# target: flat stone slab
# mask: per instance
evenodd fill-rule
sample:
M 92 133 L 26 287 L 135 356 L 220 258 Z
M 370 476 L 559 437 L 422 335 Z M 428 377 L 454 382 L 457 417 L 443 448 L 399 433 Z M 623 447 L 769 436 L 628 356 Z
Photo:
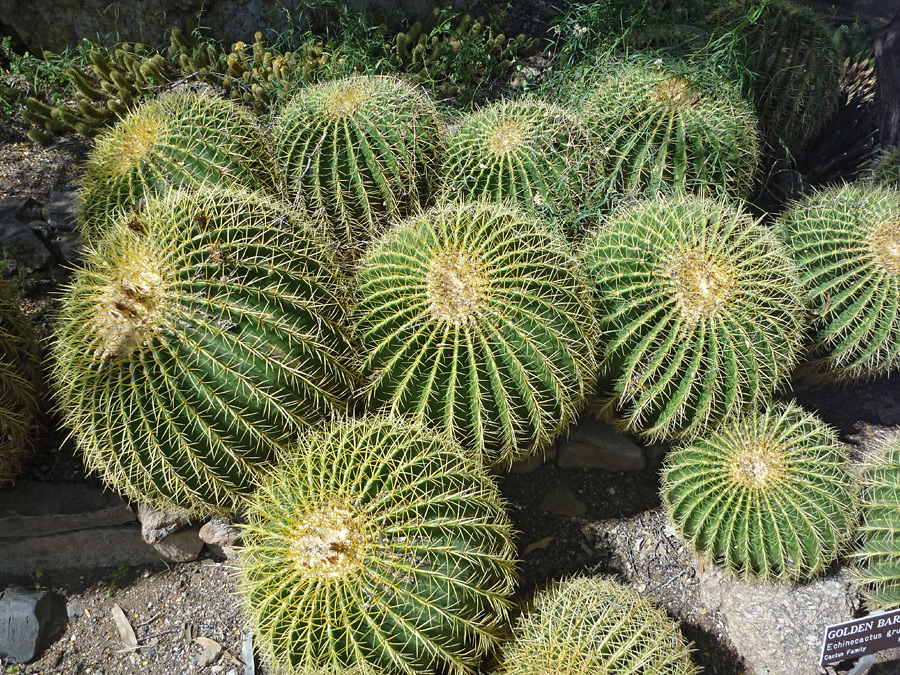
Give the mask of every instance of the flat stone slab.
M 0 590 L 0 656 L 10 660 L 14 663 L 26 663 L 36 658 L 40 652 L 61 626 L 60 610 L 65 606 L 64 599 L 45 590 L 31 590 L 14 586 Z
M 617 432 L 610 426 L 591 419 L 584 419 L 573 427 L 569 439 L 560 445 L 558 453 L 558 463 L 560 467 L 601 468 L 609 471 L 642 470 L 646 465 L 643 450 L 627 437 Z

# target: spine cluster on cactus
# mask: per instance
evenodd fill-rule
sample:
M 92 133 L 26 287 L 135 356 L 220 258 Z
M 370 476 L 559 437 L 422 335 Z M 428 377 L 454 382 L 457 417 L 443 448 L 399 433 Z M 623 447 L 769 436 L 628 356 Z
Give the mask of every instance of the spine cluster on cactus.
M 443 122 L 433 102 L 412 85 L 393 77 L 359 76 L 314 85 L 301 90 L 281 115 L 275 132 L 277 156 L 286 175 L 289 193 L 312 215 L 331 220 L 335 237 L 341 246 L 355 248 L 368 242 L 386 222 L 412 213 L 429 199 L 431 187 L 436 181 L 437 156 L 444 144 Z
M 575 262 L 564 240 L 516 209 L 486 202 L 441 205 L 392 229 L 364 258 L 359 270 L 356 326 L 365 356 L 363 370 L 369 381 L 365 392 L 370 406 L 419 417 L 448 432 L 487 463 L 505 464 L 541 450 L 569 425 L 585 401 L 595 370 L 591 345 L 593 329 L 589 291 L 576 272 Z
M 849 470 L 849 457 L 833 430 L 818 418 L 794 404 L 778 404 L 751 412 L 733 423 L 719 427 L 714 433 L 678 448 L 667 456 L 663 472 L 662 496 L 670 517 L 682 537 L 703 557 L 744 578 L 775 580 L 804 580 L 823 572 L 839 555 L 856 528 L 857 500 L 856 483 Z
M 129 215 L 117 222 L 86 256 L 63 300 L 52 350 L 55 363 L 53 377 L 64 424 L 69 427 L 88 468 L 112 488 L 136 500 L 200 512 L 230 509 L 252 487 L 260 466 L 271 459 L 276 448 L 290 441 L 297 431 L 345 411 L 357 382 L 349 363 L 355 350 L 345 334 L 343 299 L 318 244 L 284 208 L 257 193 L 203 187 L 193 191 L 176 191 L 147 203 L 140 215 Z
M 537 594 L 527 611 L 517 620 L 511 640 L 504 644 L 498 659 L 498 667 L 492 671 L 496 675 L 556 675 L 608 673 L 631 675 L 650 673 L 661 675 L 696 675 L 700 672 L 690 658 L 690 649 L 675 623 L 660 609 L 628 587 L 608 577 L 574 577 L 557 582 Z
M 859 183 L 825 188 L 797 202 L 779 218 L 780 233 L 799 270 L 805 293 L 805 300 L 813 316 L 814 343 L 807 369 L 838 381 L 849 381 L 886 373 L 900 365 L 900 216 L 900 190 L 866 183 Z
M 582 103 L 584 119 L 600 144 L 609 147 L 609 187 L 616 192 L 651 194 L 658 191 L 684 188 L 732 197 L 746 197 L 753 188 L 761 150 L 757 119 L 750 104 L 729 84 L 695 72 L 688 73 L 686 65 L 673 62 L 666 66 L 642 60 L 611 63 Z
M 345 422 L 305 434 L 256 492 L 248 509 L 240 567 L 240 592 L 261 650 L 278 672 L 427 675 L 436 673 L 471 674 L 480 658 L 500 638 L 516 577 L 511 527 L 499 492 L 482 467 L 449 438 L 403 418 L 378 417 Z
M 31 447 L 40 406 L 39 398 L 40 380 L 36 343 L 30 324 L 20 308 L 7 282 L 1 282 L 0 287 L 0 390 L 2 394 L 0 401 L 0 485 L 13 478 L 18 474 Z
M 876 183 L 889 187 L 900 189 L 900 146 L 895 146 L 891 148 L 882 149 L 882 150 L 872 163 L 867 174 L 866 178 Z
M 85 165 L 79 193 L 79 216 L 82 233 L 95 238 L 124 210 L 139 210 L 142 200 L 182 186 L 205 185 L 236 187 L 263 191 L 276 196 L 282 192 L 270 151 L 255 117 L 236 104 L 213 95 L 183 90 L 144 103 L 97 139 Z
M 861 523 L 859 530 L 859 547 L 853 554 L 853 571 L 869 611 L 893 609 L 900 606 L 900 505 L 900 440 L 895 438 L 884 442 L 865 463 L 862 470 Z
M 659 197 L 622 209 L 586 239 L 580 255 L 584 269 L 595 290 L 598 329 L 604 340 L 600 347 L 600 413 L 614 416 L 624 429 L 652 441 L 691 436 L 766 399 L 785 381 L 799 357 L 806 320 L 795 268 L 770 230 L 737 207 L 704 197 L 681 196 L 676 198 Z
M 464 118 L 448 143 L 442 167 L 445 194 L 452 195 L 466 194 L 469 198 L 511 202 L 524 209 L 564 225 L 572 222 L 574 211 L 585 203 L 595 183 L 595 176 L 604 168 L 600 153 L 595 150 L 588 130 L 578 116 L 559 106 L 536 99 L 521 101 L 507 101 L 490 104 Z

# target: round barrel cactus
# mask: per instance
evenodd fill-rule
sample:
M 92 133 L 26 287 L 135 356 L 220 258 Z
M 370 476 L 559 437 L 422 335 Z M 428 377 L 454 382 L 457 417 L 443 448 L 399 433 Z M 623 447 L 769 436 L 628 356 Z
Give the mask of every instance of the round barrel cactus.
M 78 195 L 80 231 L 88 238 L 95 238 L 115 220 L 119 211 L 140 211 L 144 199 L 160 195 L 172 188 L 206 185 L 261 190 L 274 196 L 283 194 L 271 150 L 265 142 L 257 119 L 238 104 L 207 93 L 180 90 L 143 103 L 129 113 L 116 125 L 99 136 L 86 161 Z
M 117 221 L 84 259 L 63 299 L 52 350 L 54 361 L 53 379 L 64 423 L 69 427 L 88 469 L 131 499 L 199 513 L 232 509 L 252 487 L 261 467 L 302 428 L 318 424 L 347 409 L 357 379 L 348 365 L 356 352 L 345 333 L 342 295 L 315 239 L 279 205 L 258 194 L 233 190 L 176 191 L 147 203 L 141 214 Z
M 806 369 L 837 381 L 849 381 L 886 373 L 900 365 L 900 210 L 900 190 L 864 183 L 825 188 L 796 203 L 778 218 L 781 236 L 798 267 L 805 292 L 805 300 L 813 316 L 813 348 Z
M 687 189 L 732 197 L 746 197 L 753 190 L 761 149 L 757 118 L 751 106 L 732 85 L 673 62 L 665 66 L 655 62 L 640 60 L 610 63 L 597 83 L 593 85 L 583 102 L 583 117 L 600 144 L 609 147 L 609 188 L 618 192 L 651 194 L 660 190 Z
M 289 194 L 311 214 L 329 221 L 333 234 L 341 246 L 355 249 L 367 243 L 387 222 L 413 213 L 430 198 L 432 184 L 436 184 L 438 157 L 444 145 L 444 125 L 435 105 L 423 92 L 405 81 L 387 76 L 357 76 L 318 84 L 302 89 L 281 114 L 275 128 L 276 154 L 286 176 Z
M 657 197 L 622 209 L 587 238 L 580 254 L 585 273 L 595 289 L 598 329 L 606 340 L 600 345 L 599 413 L 611 416 L 626 431 L 639 434 L 651 442 L 691 436 L 740 412 L 745 407 L 765 400 L 785 381 L 799 358 L 806 320 L 795 269 L 772 232 L 738 207 L 704 197 L 681 196 L 676 198 Z
M 864 463 L 862 472 L 861 519 L 858 549 L 852 554 L 854 574 L 869 611 L 894 609 L 900 605 L 900 551 L 897 546 L 900 541 L 900 439 L 894 438 L 883 443 Z
M 449 438 L 408 420 L 377 417 L 349 421 L 305 434 L 259 488 L 248 508 L 239 576 L 240 593 L 262 652 L 278 672 L 383 675 L 472 674 L 481 655 L 500 640 L 516 578 L 511 528 L 499 491 L 481 466 Z
M 12 289 L 6 281 L 0 283 L 0 485 L 17 476 L 30 450 L 40 409 L 40 370 L 37 358 L 37 347 L 31 326 L 17 303 Z
M 446 431 L 489 464 L 504 465 L 541 450 L 569 425 L 584 403 L 595 373 L 591 346 L 593 326 L 588 289 L 579 276 L 565 240 L 515 208 L 487 202 L 444 204 L 399 225 L 371 249 L 359 267 L 356 325 L 364 354 L 363 374 L 368 378 L 365 393 L 370 408 L 417 416 Z
M 665 459 L 661 493 L 672 522 L 686 542 L 700 555 L 741 577 L 771 580 L 805 580 L 822 572 L 836 559 L 855 531 L 858 499 L 855 479 L 849 469 L 849 456 L 834 431 L 814 415 L 793 404 L 776 404 L 753 411 L 705 436 L 675 449 Z
M 536 99 L 493 103 L 463 118 L 448 143 L 442 169 L 445 193 L 452 198 L 464 194 L 466 198 L 511 202 L 528 211 L 549 219 L 574 235 L 574 212 L 586 202 L 603 167 L 600 153 L 595 151 L 590 135 L 579 117 L 559 106 Z
M 701 670 L 691 662 L 690 649 L 675 623 L 659 608 L 630 588 L 609 577 L 573 577 L 554 583 L 536 595 L 527 611 L 517 620 L 512 637 L 501 649 L 494 675 L 553 675 L 614 673 L 618 675 L 697 675 Z
M 869 169 L 866 178 L 879 184 L 900 189 L 900 146 L 895 146 L 891 148 L 882 149 Z

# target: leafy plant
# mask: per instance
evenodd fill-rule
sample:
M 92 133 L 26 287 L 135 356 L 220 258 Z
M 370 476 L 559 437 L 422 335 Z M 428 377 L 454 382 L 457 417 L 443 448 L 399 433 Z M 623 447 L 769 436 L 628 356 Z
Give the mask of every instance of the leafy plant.
M 856 528 L 857 504 L 856 484 L 849 470 L 849 457 L 833 430 L 818 418 L 795 404 L 777 404 L 751 412 L 668 454 L 663 470 L 662 496 L 671 519 L 679 533 L 699 555 L 744 578 L 772 580 L 804 580 L 823 572 L 839 555 Z
M 473 673 L 480 656 L 500 639 L 516 577 L 511 527 L 500 493 L 482 467 L 447 437 L 408 420 L 381 417 L 348 421 L 305 434 L 261 485 L 248 508 L 239 576 L 240 593 L 262 653 L 279 672 L 313 673 L 399 673 L 410 675 Z

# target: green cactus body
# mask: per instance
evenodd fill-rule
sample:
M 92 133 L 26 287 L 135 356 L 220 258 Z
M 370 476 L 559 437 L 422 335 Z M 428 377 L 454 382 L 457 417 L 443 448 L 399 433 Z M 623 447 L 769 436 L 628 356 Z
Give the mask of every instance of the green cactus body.
M 661 190 L 684 189 L 731 197 L 746 197 L 753 189 L 762 147 L 756 117 L 750 105 L 732 86 L 696 72 L 681 74 L 676 63 L 664 66 L 644 61 L 613 63 L 583 101 L 583 117 L 600 145 L 608 148 L 609 189 L 614 192 L 651 194 Z
M 15 299 L 12 290 L 5 281 L 0 286 L 0 485 L 13 478 L 20 472 L 23 462 L 30 451 L 40 407 L 40 370 L 37 358 L 37 346 L 31 327 Z
M 448 143 L 443 165 L 444 191 L 448 196 L 465 195 L 467 199 L 481 199 L 511 202 L 530 212 L 561 224 L 565 230 L 573 220 L 573 212 L 585 203 L 596 182 L 595 175 L 602 169 L 603 163 L 595 150 L 589 133 L 579 117 L 556 105 L 536 99 L 524 101 L 508 101 L 491 104 L 464 118 Z
M 866 178 L 876 183 L 889 187 L 900 189 L 900 146 L 894 146 L 896 147 L 883 149 L 875 159 L 868 172 Z
M 348 365 L 355 350 L 345 335 L 343 300 L 318 244 L 285 209 L 259 194 L 234 190 L 201 188 L 191 191 L 172 191 L 164 198 L 149 200 L 141 214 L 118 220 L 85 259 L 65 295 L 52 348 L 55 363 L 53 377 L 60 410 L 88 467 L 112 488 L 133 499 L 198 512 L 230 509 L 252 487 L 260 466 L 271 459 L 276 448 L 290 441 L 297 431 L 346 411 L 357 381 Z
M 282 113 L 275 132 L 278 158 L 286 175 L 289 192 L 311 214 L 331 221 L 335 237 L 341 246 L 355 248 L 370 241 L 374 234 L 389 221 L 411 214 L 429 199 L 431 185 L 435 182 L 437 157 L 444 143 L 443 123 L 433 102 L 411 85 L 392 77 L 359 76 L 313 85 L 302 90 Z
M 856 529 L 857 485 L 849 470 L 849 456 L 834 431 L 814 415 L 793 404 L 778 404 L 752 412 L 706 436 L 674 450 L 665 459 L 661 493 L 672 522 L 683 538 L 701 556 L 744 578 L 770 580 L 806 580 L 822 572 L 838 557 Z
M 586 275 L 595 288 L 599 332 L 606 337 L 600 348 L 600 413 L 612 416 L 625 431 L 642 435 L 648 442 L 691 436 L 769 397 L 786 379 L 798 359 L 806 321 L 796 271 L 774 235 L 739 208 L 704 197 L 659 197 L 622 209 L 586 239 L 581 256 Z
M 813 316 L 813 345 L 810 361 L 803 367 L 837 381 L 850 381 L 886 373 L 900 365 L 900 212 L 900 190 L 863 183 L 826 188 L 796 203 L 778 219 L 781 235 L 798 267 L 805 292 L 805 300 Z
M 450 434 L 487 463 L 502 465 L 541 450 L 568 426 L 585 401 L 595 370 L 591 346 L 593 329 L 588 289 L 577 275 L 573 259 L 564 240 L 517 210 L 497 203 L 443 204 L 392 229 L 365 257 L 359 269 L 357 327 L 365 355 L 364 372 L 369 378 L 366 394 L 370 407 L 419 417 Z
M 272 159 L 258 123 L 254 116 L 233 103 L 215 96 L 185 90 L 145 102 L 97 139 L 86 163 L 79 194 L 81 232 L 91 238 L 98 236 L 116 217 L 117 212 L 123 209 L 139 210 L 141 201 L 179 186 L 208 185 L 258 189 L 276 197 L 282 193 Z
M 895 438 L 884 442 L 864 463 L 861 476 L 861 520 L 858 548 L 852 554 L 854 576 L 870 611 L 894 609 L 900 605 L 900 515 L 900 440 Z
M 407 420 L 387 417 L 350 421 L 304 435 L 255 494 L 244 525 L 239 584 L 241 596 L 262 653 L 278 672 L 302 674 L 418 675 L 471 673 L 486 650 L 497 643 L 505 623 L 516 574 L 511 526 L 498 490 L 479 464 L 447 437 Z
M 659 608 L 630 588 L 608 577 L 574 577 L 556 582 L 536 595 L 526 612 L 517 620 L 511 640 L 503 645 L 494 675 L 640 675 L 697 675 L 700 671 L 692 662 L 689 647 L 674 622 Z

